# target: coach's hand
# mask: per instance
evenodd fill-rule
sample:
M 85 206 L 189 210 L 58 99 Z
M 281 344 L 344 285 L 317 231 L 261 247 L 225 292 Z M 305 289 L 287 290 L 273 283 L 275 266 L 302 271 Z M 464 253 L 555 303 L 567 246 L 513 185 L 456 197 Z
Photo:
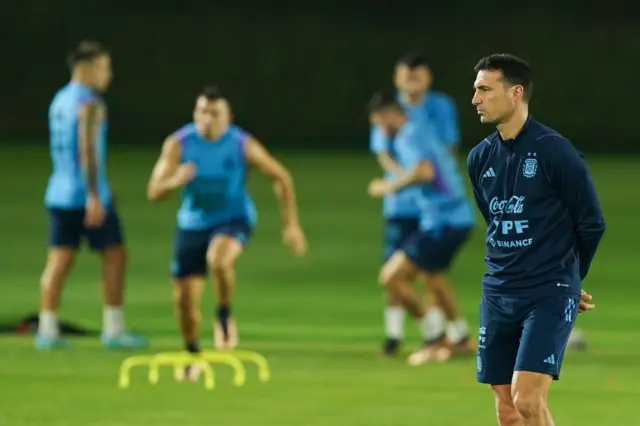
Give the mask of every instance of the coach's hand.
M 285 225 L 285 227 L 283 230 L 283 241 L 285 245 L 289 247 L 292 253 L 296 256 L 303 256 L 306 254 L 307 246 L 306 238 L 304 233 L 299 225 L 295 224 Z
M 98 196 L 94 194 L 95 195 L 88 195 L 87 198 L 85 208 L 85 226 L 88 228 L 99 228 L 103 224 L 106 214 L 106 210 Z
M 595 308 L 595 305 L 590 303 L 592 299 L 592 296 L 584 291 L 585 290 L 581 290 L 581 299 L 579 303 L 579 307 L 578 312 L 581 313 L 591 310 Z
M 378 198 L 383 196 L 390 192 L 389 182 L 383 179 L 377 178 L 371 181 L 368 188 L 368 192 L 371 197 Z

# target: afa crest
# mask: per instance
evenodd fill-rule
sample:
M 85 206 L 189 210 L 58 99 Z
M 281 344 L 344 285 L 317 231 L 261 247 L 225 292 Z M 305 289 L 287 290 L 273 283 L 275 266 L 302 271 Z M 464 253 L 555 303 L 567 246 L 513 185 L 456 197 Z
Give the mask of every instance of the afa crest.
M 523 176 L 527 178 L 533 178 L 536 174 L 538 166 L 538 163 L 536 158 L 528 158 L 524 160 L 523 171 Z M 535 152 L 533 155 L 535 156 Z

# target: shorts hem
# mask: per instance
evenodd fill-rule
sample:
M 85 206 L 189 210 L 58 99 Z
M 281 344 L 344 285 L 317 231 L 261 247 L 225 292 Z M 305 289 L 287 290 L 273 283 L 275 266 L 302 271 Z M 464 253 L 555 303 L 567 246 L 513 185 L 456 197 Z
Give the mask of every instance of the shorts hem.
M 477 383 L 484 384 L 492 386 L 498 386 L 511 385 L 512 381 L 512 377 L 508 380 L 497 380 L 481 379 L 477 379 Z
M 536 371 L 533 369 L 526 369 L 521 367 L 519 368 L 515 368 L 513 373 L 518 372 L 524 372 L 538 374 L 550 376 L 555 380 L 559 380 L 560 374 L 546 371 Z
M 194 277 L 199 277 L 206 278 L 207 276 L 207 272 L 205 272 L 207 271 L 203 272 L 175 273 L 171 273 L 171 277 L 175 279 L 184 279 Z

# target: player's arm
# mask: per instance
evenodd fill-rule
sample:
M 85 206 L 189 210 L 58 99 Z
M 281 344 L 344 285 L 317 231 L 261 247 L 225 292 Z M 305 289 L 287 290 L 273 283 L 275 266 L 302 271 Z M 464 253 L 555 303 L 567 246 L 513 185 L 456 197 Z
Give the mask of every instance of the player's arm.
M 378 126 L 372 126 L 370 133 L 370 151 L 375 154 L 379 165 L 385 172 L 394 173 L 399 171 L 399 166 L 395 160 L 391 156 L 388 151 L 390 142 L 388 138 Z
M 377 160 L 380 166 L 385 172 L 392 173 L 397 173 L 401 172 L 401 169 L 395 160 L 391 156 L 387 151 L 383 151 L 377 155 Z
M 590 266 L 606 228 L 592 176 L 582 155 L 566 139 L 556 138 L 551 148 L 543 154 L 551 158 L 550 175 L 552 182 L 558 191 L 574 223 L 579 256 L 581 280 L 587 276 Z
M 98 197 L 98 172 L 97 149 L 97 144 L 99 128 L 101 123 L 104 118 L 104 110 L 102 104 L 96 99 L 85 104 L 80 108 L 78 133 L 79 139 L 79 153 L 89 196 Z
M 390 181 L 388 188 L 390 192 L 396 192 L 404 188 L 415 184 L 432 182 L 436 177 L 436 169 L 433 163 L 428 160 L 424 159 L 420 161 L 413 167 L 398 174 L 396 179 Z
M 163 199 L 174 191 L 184 183 L 178 172 L 181 155 L 181 149 L 179 141 L 172 135 L 165 139 L 160 155 L 155 164 L 147 188 L 147 198 L 151 201 L 158 201 Z
M 271 155 L 263 145 L 253 137 L 249 137 L 246 142 L 245 147 L 245 155 L 247 162 L 273 181 L 273 188 L 279 200 L 282 212 L 284 226 L 299 226 L 299 219 L 296 198 L 293 181 L 290 173 L 287 168 Z
M 475 150 L 472 150 L 467 158 L 467 169 L 476 205 L 487 225 L 490 223 L 489 209 L 480 189 L 478 178 L 479 174 L 477 169 L 475 155 Z
M 414 158 L 414 165 L 398 171 L 391 180 L 381 179 L 375 179 L 370 183 L 368 191 L 371 196 L 376 197 L 384 196 L 386 194 L 397 192 L 407 187 L 415 184 L 432 182 L 437 176 L 437 171 L 432 153 L 425 143 L 421 143 L 423 139 L 417 138 L 417 142 L 410 148 L 411 150 L 410 158 Z

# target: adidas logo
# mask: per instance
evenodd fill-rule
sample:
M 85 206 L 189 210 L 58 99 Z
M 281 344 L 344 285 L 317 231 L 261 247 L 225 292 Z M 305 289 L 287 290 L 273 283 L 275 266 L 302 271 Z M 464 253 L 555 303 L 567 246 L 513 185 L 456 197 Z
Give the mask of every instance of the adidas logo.
M 556 363 L 556 359 L 554 355 L 552 354 L 543 361 L 545 363 L 555 365 Z
M 493 168 L 491 166 L 483 175 L 483 177 L 487 178 L 491 177 L 495 177 L 496 176 Z

